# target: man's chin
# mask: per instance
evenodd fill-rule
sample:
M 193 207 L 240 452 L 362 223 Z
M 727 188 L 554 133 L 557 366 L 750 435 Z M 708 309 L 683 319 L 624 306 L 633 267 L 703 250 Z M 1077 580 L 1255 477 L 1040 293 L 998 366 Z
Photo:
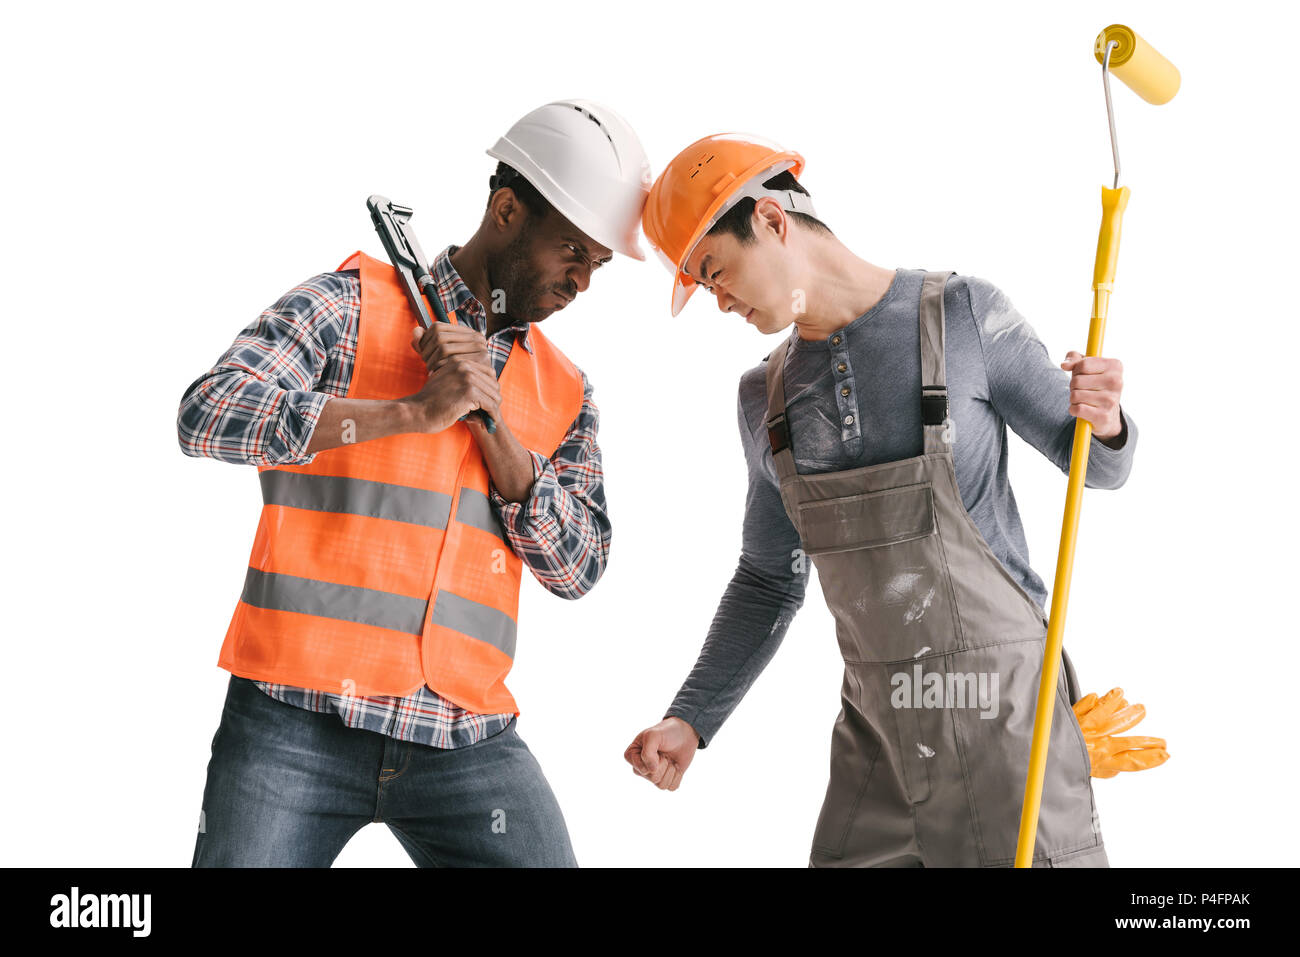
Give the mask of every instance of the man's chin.
M 548 307 L 531 305 L 527 308 L 515 313 L 510 314 L 509 318 L 512 323 L 522 322 L 533 323 L 543 320 L 552 313 Z
M 563 301 L 557 296 L 549 294 L 531 302 L 526 309 L 520 311 L 524 314 L 520 318 L 528 322 L 539 322 L 564 309 L 571 301 Z

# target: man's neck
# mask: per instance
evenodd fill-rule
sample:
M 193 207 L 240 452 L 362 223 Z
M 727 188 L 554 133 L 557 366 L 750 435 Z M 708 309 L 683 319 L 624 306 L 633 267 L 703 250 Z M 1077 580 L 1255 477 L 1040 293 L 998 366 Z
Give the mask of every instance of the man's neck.
M 483 311 L 487 318 L 487 329 L 484 334 L 489 339 L 494 334 L 515 323 L 514 317 L 502 312 L 492 312 L 493 295 L 491 285 L 488 281 L 487 266 L 487 257 L 483 255 L 483 250 L 477 241 L 478 236 L 471 236 L 468 242 L 447 257 L 465 285 L 478 301 L 483 304 Z
M 875 265 L 857 256 L 836 240 L 827 240 L 807 256 L 812 266 L 806 279 L 807 287 L 804 312 L 795 319 L 799 337 L 806 340 L 825 339 L 874 307 L 888 291 L 895 277 L 896 272 Z
M 449 257 L 450 263 L 470 291 L 486 308 L 491 299 L 486 267 L 486 259 L 476 244 L 475 239 L 471 238 L 468 243 L 456 249 Z

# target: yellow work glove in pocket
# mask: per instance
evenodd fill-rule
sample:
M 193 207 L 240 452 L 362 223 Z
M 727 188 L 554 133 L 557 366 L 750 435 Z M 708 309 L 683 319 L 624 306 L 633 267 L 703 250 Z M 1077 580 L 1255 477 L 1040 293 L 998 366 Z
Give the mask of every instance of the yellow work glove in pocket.
M 1092 777 L 1110 778 L 1122 771 L 1138 771 L 1158 766 L 1169 758 L 1165 739 L 1143 736 L 1115 737 L 1115 733 L 1131 729 L 1145 717 L 1145 707 L 1140 704 L 1128 705 L 1121 688 L 1115 688 L 1100 698 L 1091 692 L 1073 705 L 1089 754 Z

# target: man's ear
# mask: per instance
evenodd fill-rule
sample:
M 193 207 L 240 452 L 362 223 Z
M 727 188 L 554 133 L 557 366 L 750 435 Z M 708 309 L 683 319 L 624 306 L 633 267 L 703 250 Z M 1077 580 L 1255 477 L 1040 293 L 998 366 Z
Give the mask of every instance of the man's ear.
M 753 211 L 751 226 L 756 235 L 765 230 L 771 230 L 777 238 L 784 239 L 784 234 L 788 226 L 788 218 L 777 201 L 769 196 L 758 197 Z
M 510 187 L 501 187 L 493 196 L 487 214 L 488 221 L 500 232 L 508 232 L 513 228 L 517 228 L 528 215 L 528 210 Z

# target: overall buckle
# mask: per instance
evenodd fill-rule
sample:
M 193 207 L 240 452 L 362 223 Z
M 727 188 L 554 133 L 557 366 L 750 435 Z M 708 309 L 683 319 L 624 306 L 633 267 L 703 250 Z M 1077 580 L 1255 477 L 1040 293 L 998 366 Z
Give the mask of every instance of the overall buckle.
M 768 435 L 773 454 L 791 447 L 790 434 L 785 412 L 781 411 L 771 418 L 767 423 Z
M 931 386 L 924 386 L 921 401 L 923 424 L 927 426 L 943 425 L 948 417 L 949 409 L 946 386 Z M 939 394 L 925 394 L 928 392 L 936 392 Z

